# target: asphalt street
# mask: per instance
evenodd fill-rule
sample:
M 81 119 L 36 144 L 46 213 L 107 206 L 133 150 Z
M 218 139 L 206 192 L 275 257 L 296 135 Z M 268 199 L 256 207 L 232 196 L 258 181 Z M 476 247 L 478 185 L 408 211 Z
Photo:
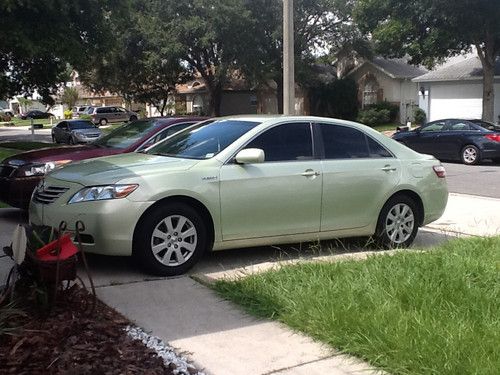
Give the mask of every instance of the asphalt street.
M 449 192 L 489 197 L 496 198 L 500 198 L 500 164 L 495 164 L 486 162 L 480 165 L 468 166 L 458 163 L 443 163 L 446 169 Z

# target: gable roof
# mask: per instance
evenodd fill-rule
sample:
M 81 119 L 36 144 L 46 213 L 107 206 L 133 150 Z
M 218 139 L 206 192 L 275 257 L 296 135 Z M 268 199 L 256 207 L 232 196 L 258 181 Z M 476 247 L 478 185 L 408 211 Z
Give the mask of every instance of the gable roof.
M 469 58 L 451 65 L 448 65 L 425 74 L 413 79 L 414 82 L 452 81 L 473 80 L 482 80 L 483 76 L 483 69 L 479 57 L 475 56 L 470 58 Z M 495 66 L 495 76 L 500 78 L 500 58 L 497 58 Z
M 370 64 L 390 77 L 394 79 L 411 79 L 423 75 L 428 71 L 425 68 L 416 66 L 409 64 L 407 58 L 392 59 L 388 59 L 380 57 L 376 57 L 371 60 L 372 61 L 368 60 L 359 65 L 350 72 L 348 74 L 349 76 L 366 64 Z

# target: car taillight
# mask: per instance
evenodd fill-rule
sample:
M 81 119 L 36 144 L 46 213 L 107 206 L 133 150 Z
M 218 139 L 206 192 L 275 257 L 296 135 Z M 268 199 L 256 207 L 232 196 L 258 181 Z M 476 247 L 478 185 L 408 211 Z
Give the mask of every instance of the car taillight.
M 446 176 L 446 171 L 444 167 L 445 166 L 439 165 L 435 166 L 433 166 L 433 169 L 436 174 L 438 178 L 445 178 Z
M 485 136 L 485 137 L 491 140 L 496 142 L 500 142 L 500 134 L 488 134 L 486 135 Z

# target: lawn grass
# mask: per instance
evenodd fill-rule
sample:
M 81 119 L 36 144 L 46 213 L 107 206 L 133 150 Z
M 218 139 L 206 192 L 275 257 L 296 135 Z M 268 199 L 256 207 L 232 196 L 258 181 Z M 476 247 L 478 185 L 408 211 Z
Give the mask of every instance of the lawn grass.
M 8 148 L 0 147 L 0 161 L 4 160 L 6 158 L 21 152 L 20 150 L 12 149 Z
M 402 125 L 394 123 L 389 123 L 391 124 L 385 124 L 373 126 L 373 130 L 374 129 L 380 132 L 389 131 L 395 131 L 397 127 L 402 126 Z
M 62 145 L 57 144 L 44 142 L 26 141 L 8 141 L 4 142 L 0 142 L 0 148 L 6 148 L 16 150 L 19 152 L 26 151 L 43 148 L 50 147 L 57 147 Z
M 213 286 L 222 296 L 241 305 L 250 313 L 260 317 L 275 319 L 328 344 L 332 347 L 366 360 L 372 364 L 393 374 L 497 374 L 500 366 L 500 237 L 455 240 L 426 252 L 407 251 L 392 256 L 386 255 L 375 256 L 363 261 L 346 261 L 334 263 L 311 263 L 284 267 L 278 270 L 250 276 L 234 281 L 219 281 Z

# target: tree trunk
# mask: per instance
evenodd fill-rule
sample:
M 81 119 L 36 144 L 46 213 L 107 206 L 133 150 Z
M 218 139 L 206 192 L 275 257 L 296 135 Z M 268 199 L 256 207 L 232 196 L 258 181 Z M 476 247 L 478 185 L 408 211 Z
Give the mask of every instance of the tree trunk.
M 495 69 L 494 64 L 490 65 L 487 58 L 484 64 L 483 62 L 483 109 L 482 120 L 490 122 L 494 122 L 494 79 Z
M 221 116 L 221 112 L 222 90 L 222 83 L 219 82 L 215 84 L 212 82 L 211 84 L 207 84 L 208 91 L 209 95 L 209 112 L 210 116 L 217 117 Z

